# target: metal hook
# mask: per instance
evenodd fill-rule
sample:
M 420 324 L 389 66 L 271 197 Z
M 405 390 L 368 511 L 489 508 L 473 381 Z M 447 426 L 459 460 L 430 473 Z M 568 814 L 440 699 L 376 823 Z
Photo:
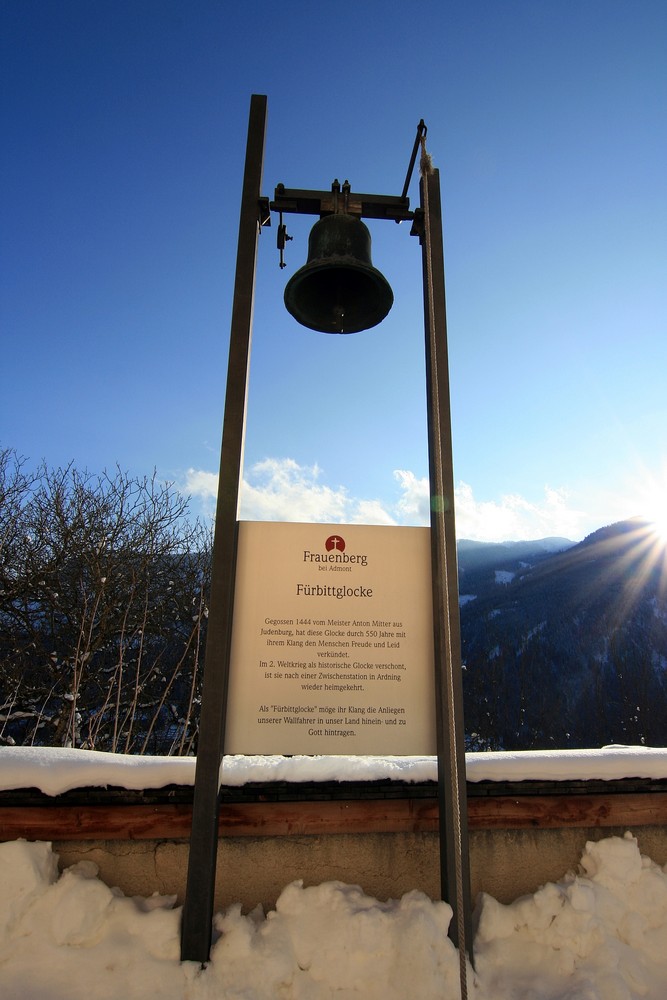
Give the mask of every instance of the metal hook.
M 294 238 L 287 233 L 286 226 L 283 222 L 283 214 L 280 210 L 279 217 L 279 223 L 277 231 L 277 247 L 280 253 L 280 261 L 279 265 L 281 269 L 285 268 L 286 264 L 284 260 L 284 250 L 287 241 L 292 241 Z

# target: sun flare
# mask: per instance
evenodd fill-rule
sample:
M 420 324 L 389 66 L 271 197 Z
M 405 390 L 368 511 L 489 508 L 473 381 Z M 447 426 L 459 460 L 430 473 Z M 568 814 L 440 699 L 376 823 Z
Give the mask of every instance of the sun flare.
M 659 496 L 655 495 L 651 498 L 651 502 L 645 505 L 643 515 L 650 526 L 657 542 L 667 545 L 667 491 Z
M 648 515 L 648 519 L 651 523 L 652 529 L 657 537 L 658 541 L 667 546 L 667 511 L 662 512 L 654 513 Z

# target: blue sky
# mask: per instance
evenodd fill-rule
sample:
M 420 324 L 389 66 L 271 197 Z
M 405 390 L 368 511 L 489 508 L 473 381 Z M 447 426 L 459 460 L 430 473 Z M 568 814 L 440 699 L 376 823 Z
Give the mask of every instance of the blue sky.
M 138 475 L 156 471 L 193 495 L 193 511 L 210 510 L 219 453 L 241 184 L 250 94 L 269 96 L 263 192 L 271 198 L 276 185 L 328 189 L 335 176 L 359 191 L 400 194 L 417 125 L 422 117 L 442 183 L 458 535 L 493 540 L 563 534 L 575 539 L 618 518 L 667 509 L 667 352 L 666 319 L 667 7 L 662 0 L 485 0 L 317 5 L 299 2 L 231 4 L 206 0 L 4 0 L 0 6 L 2 97 L 2 210 L 0 443 L 36 462 L 100 470 L 116 465 Z M 396 305 L 382 325 L 353 337 L 333 337 L 302 329 L 283 309 L 283 283 L 305 260 L 310 217 L 288 216 L 287 269 L 279 271 L 274 228 L 263 230 L 260 246 L 247 423 L 244 517 L 422 524 L 427 503 L 420 247 L 406 225 L 371 223 L 374 261 L 393 286 Z

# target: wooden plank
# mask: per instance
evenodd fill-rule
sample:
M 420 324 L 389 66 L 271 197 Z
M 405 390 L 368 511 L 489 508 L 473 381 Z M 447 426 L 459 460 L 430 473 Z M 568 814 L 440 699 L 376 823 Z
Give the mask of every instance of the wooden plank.
M 0 807 L 0 841 L 19 838 L 48 840 L 95 840 L 99 839 L 118 840 L 188 838 L 190 831 L 192 811 L 191 806 L 68 806 Z
M 469 801 L 470 819 L 471 825 L 488 829 L 517 828 L 550 828 L 634 826 L 661 825 L 667 823 L 667 793 L 653 792 L 649 793 L 625 793 L 602 795 L 491 797 Z
M 231 804 L 220 807 L 219 836 L 285 836 L 377 833 L 436 832 L 438 828 L 438 808 L 436 798 L 311 801 Z M 0 806 L 0 839 L 85 840 L 187 839 L 190 833 L 192 810 L 190 805 L 68 806 Z M 667 825 L 667 791 L 605 795 L 480 797 L 468 799 L 468 821 L 470 829 L 503 829 L 593 827 L 638 827 L 650 825 Z

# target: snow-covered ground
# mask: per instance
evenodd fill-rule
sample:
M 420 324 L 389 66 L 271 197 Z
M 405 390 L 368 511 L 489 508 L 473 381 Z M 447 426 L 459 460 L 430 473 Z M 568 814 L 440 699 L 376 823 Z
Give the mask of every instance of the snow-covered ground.
M 93 864 L 83 861 L 58 876 L 57 860 L 48 844 L 16 841 L 0 845 L 0 995 L 6 1000 L 140 1000 L 153 996 L 166 1000 L 408 1000 L 452 1000 L 460 996 L 458 955 L 447 936 L 451 908 L 414 890 L 396 901 L 378 902 L 355 886 L 334 882 L 304 888 L 298 881 L 286 886 L 272 912 L 243 915 L 238 905 L 215 917 L 215 941 L 208 967 L 179 962 L 179 912 L 170 897 L 127 898 L 99 881 Z M 630 835 L 587 844 L 579 870 L 505 907 L 486 895 L 478 901 L 475 947 L 476 971 L 468 973 L 468 997 L 475 1000 L 663 1000 L 667 994 L 667 873 L 639 853 L 636 841 Z
M 413 890 L 399 900 L 377 901 L 357 886 L 334 882 L 305 887 L 298 881 L 285 887 L 272 912 L 243 914 L 239 903 L 215 917 L 212 957 L 206 968 L 179 961 L 180 911 L 172 897 L 129 898 L 98 880 L 96 866 L 84 861 L 60 873 L 50 844 L 15 841 L 0 845 L 0 998 L 8 1000 L 143 1000 L 152 995 L 168 1000 L 450 1000 L 460 998 L 459 956 L 447 935 L 451 912 L 449 905 Z M 475 919 L 475 970 L 468 969 L 467 992 L 471 1000 L 662 1000 L 667 996 L 667 871 L 641 855 L 636 840 L 629 834 L 587 844 L 578 870 L 505 907 L 486 894 L 478 898 Z M 0 789 L 35 787 L 52 796 L 76 787 L 110 785 L 134 789 L 193 784 L 193 758 L 140 758 L 78 750 L 13 747 L 0 749 Z M 667 778 L 667 750 L 610 746 L 599 750 L 466 755 L 468 780 Z M 414 782 L 436 778 L 434 758 L 276 757 L 227 757 L 220 777 L 227 786 L 260 781 L 351 781 L 389 779 Z

